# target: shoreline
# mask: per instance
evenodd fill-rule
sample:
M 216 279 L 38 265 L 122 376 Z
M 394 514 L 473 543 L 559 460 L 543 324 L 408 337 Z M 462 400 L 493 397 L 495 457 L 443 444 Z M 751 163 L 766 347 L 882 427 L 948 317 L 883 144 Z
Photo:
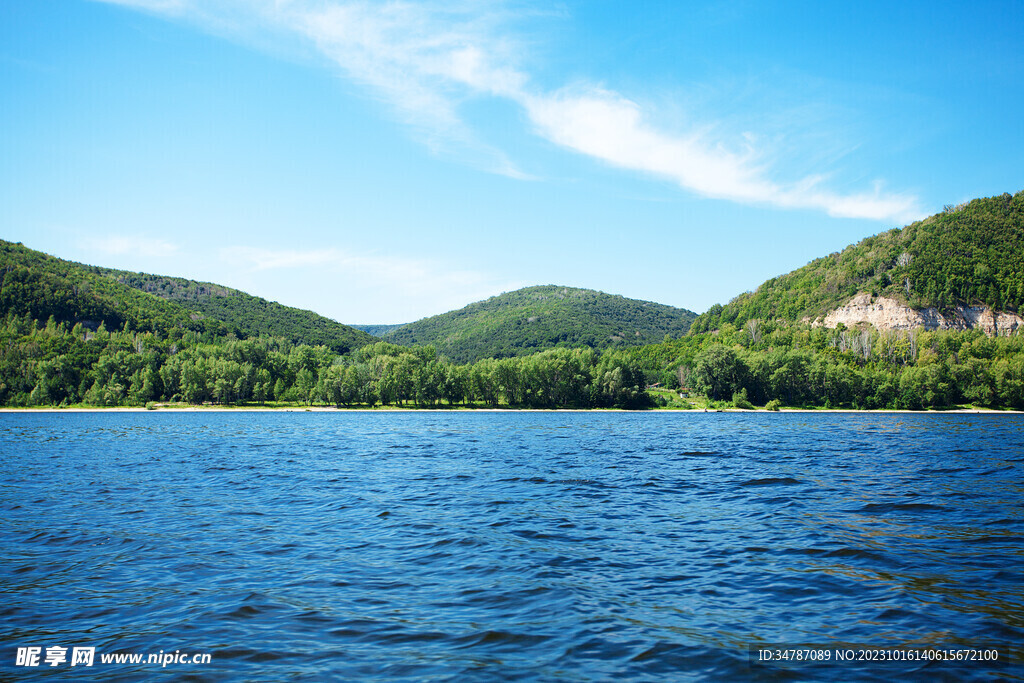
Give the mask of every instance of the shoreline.
M 723 413 L 756 414 L 788 413 L 807 414 L 897 414 L 940 415 L 956 414 L 969 415 L 1022 415 L 1024 411 L 969 408 L 961 408 L 945 410 L 849 409 L 834 409 L 781 408 L 777 410 L 728 408 L 716 409 L 672 409 L 658 408 L 642 410 L 630 410 L 611 408 L 585 409 L 576 408 L 554 409 L 507 408 L 429 408 L 392 407 L 380 408 L 339 408 L 331 406 L 288 407 L 267 407 L 247 406 L 237 407 L 206 405 L 162 407 L 152 409 L 128 406 L 100 407 L 52 407 L 0 408 L 0 413 L 127 413 L 264 412 L 387 413 L 490 413 L 587 413 L 686 414 Z

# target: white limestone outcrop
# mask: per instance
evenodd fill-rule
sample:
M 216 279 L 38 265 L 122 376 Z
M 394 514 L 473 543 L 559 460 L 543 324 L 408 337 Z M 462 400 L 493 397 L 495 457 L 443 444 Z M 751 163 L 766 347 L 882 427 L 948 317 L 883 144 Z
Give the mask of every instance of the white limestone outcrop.
M 845 305 L 826 315 L 822 324 L 832 329 L 842 322 L 849 328 L 861 323 L 869 323 L 879 329 L 911 330 L 921 326 L 928 330 L 945 329 L 969 329 L 980 328 L 989 335 L 1010 334 L 1018 330 L 1024 330 L 1024 319 L 1015 313 L 994 311 L 987 307 L 979 306 L 957 306 L 951 315 L 945 316 L 935 308 L 912 309 L 891 298 L 883 297 L 872 298 L 869 293 L 860 292 Z

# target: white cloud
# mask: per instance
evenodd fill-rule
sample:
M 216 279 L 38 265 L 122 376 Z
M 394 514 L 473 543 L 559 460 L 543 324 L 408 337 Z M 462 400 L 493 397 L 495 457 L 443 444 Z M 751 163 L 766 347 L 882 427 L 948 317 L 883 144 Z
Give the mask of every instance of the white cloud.
M 746 130 L 727 135 L 709 122 L 689 122 L 680 134 L 678 121 L 673 121 L 671 133 L 653 123 L 654 112 L 610 89 L 569 84 L 553 92 L 535 87 L 522 65 L 524 50 L 509 27 L 518 16 L 499 2 L 329 2 L 309 0 L 104 0 L 171 14 L 182 14 L 210 30 L 250 36 L 261 32 L 285 33 L 311 44 L 320 55 L 394 107 L 405 122 L 415 127 L 435 151 L 454 154 L 490 171 L 528 178 L 502 151 L 482 141 L 459 111 L 472 98 L 497 98 L 522 108 L 537 134 L 562 147 L 621 168 L 669 179 L 683 188 L 703 196 L 787 208 L 820 210 L 834 216 L 904 221 L 921 215 L 915 196 L 884 192 L 879 183 L 869 192 L 842 193 L 825 189 L 822 175 L 782 182 L 765 151 L 757 151 L 757 135 Z
M 481 283 L 487 278 L 473 271 L 457 270 L 423 259 L 415 259 L 406 257 L 354 254 L 335 248 L 304 250 L 278 250 L 245 246 L 234 246 L 220 249 L 221 259 L 230 264 L 256 271 L 292 269 L 297 270 L 318 270 L 322 273 L 347 273 L 400 283 L 420 289 L 435 281 L 446 285 L 467 285 Z
M 752 149 L 756 137 L 748 132 L 741 134 L 744 153 L 732 152 L 697 133 L 689 135 L 669 135 L 652 128 L 637 104 L 616 93 L 596 88 L 578 89 L 546 96 L 526 98 L 524 102 L 530 118 L 542 136 L 560 145 L 619 167 L 640 171 L 671 179 L 683 187 L 705 196 L 742 202 L 768 204 L 782 207 L 819 209 L 838 217 L 909 220 L 918 216 L 915 198 L 903 195 L 885 195 L 877 184 L 872 193 L 841 195 L 818 188 L 823 178 L 810 177 L 789 185 L 778 184 L 765 178 L 765 171 Z
M 241 266 L 255 270 L 266 270 L 287 269 L 336 264 L 342 257 L 335 249 L 302 251 L 294 250 L 275 250 L 252 247 L 238 246 L 220 249 L 220 255 L 223 260 L 234 265 Z
M 479 11 L 480 5 L 461 7 L 456 3 L 432 5 L 401 2 L 375 3 L 353 2 L 308 7 L 295 2 L 275 14 L 276 21 L 310 40 L 322 54 L 354 80 L 366 86 L 395 108 L 402 120 L 415 127 L 434 152 L 455 155 L 489 171 L 519 178 L 529 178 L 500 150 L 482 140 L 459 114 L 459 107 L 465 100 L 482 96 L 508 97 L 519 91 L 526 77 L 504 64 L 516 61 L 511 44 L 498 38 L 494 17 Z
M 179 13 L 186 9 L 189 0 L 100 0 L 100 1 L 154 12 L 167 13 Z
M 113 256 L 121 256 L 125 255 L 151 257 L 158 257 L 172 254 L 178 251 L 178 246 L 160 238 L 140 236 L 109 235 L 104 237 L 94 237 L 81 240 L 81 246 L 91 251 Z
M 284 279 L 303 292 L 304 305 L 322 295 L 324 301 L 315 305 L 316 310 L 348 322 L 409 322 L 423 311 L 441 313 L 496 294 L 525 286 L 525 282 L 500 280 L 483 273 L 425 259 L 352 253 L 334 247 L 306 250 L 276 250 L 247 246 L 233 246 L 219 249 L 221 262 L 244 272 L 239 284 L 244 290 L 250 280 L 255 284 L 275 276 Z M 366 309 L 364 301 L 387 302 L 388 310 Z

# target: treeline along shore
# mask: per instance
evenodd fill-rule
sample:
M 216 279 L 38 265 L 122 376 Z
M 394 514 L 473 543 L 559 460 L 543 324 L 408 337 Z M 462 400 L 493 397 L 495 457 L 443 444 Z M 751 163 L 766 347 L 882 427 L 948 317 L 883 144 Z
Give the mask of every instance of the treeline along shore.
M 32 320 L 9 318 L 0 338 L 5 350 L 0 361 L 0 403 L 7 406 L 84 405 L 102 406 L 143 405 L 152 402 L 236 404 L 280 402 L 310 405 L 435 407 L 458 406 L 496 407 L 502 405 L 536 408 L 577 407 L 647 408 L 656 402 L 645 390 L 645 376 L 632 361 L 613 352 L 599 355 L 590 349 L 551 349 L 530 356 L 502 359 L 484 359 L 468 365 L 458 365 L 439 360 L 432 346 L 407 348 L 380 341 L 346 355 L 339 355 L 324 346 L 294 345 L 282 339 L 261 338 L 245 340 L 217 339 L 191 332 L 167 338 L 151 332 L 84 330 L 79 324 L 70 330 L 52 320 L 41 326 Z
M 11 407 L 48 406 L 144 406 L 153 402 L 232 405 L 294 404 L 339 406 L 581 408 L 728 407 L 779 406 L 866 409 L 919 409 L 961 407 L 1024 409 L 1024 336 L 988 336 L 981 331 L 857 331 L 785 324 L 747 324 L 637 348 L 598 352 L 592 349 L 552 348 L 532 355 L 457 364 L 439 358 L 432 346 L 409 348 L 378 341 L 341 356 L 325 346 L 296 345 L 279 338 L 232 339 L 188 330 L 170 334 L 105 329 L 102 325 L 95 331 L 50 320 L 42 323 L 27 316 L 9 316 L 0 330 L 0 405 Z

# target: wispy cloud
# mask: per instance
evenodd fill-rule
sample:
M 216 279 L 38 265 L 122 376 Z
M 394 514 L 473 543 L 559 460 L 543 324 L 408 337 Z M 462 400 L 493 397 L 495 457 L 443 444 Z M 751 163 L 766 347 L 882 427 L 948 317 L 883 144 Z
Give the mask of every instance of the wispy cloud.
M 170 15 L 182 15 L 211 30 L 244 36 L 262 32 L 286 33 L 313 46 L 317 53 L 386 102 L 439 153 L 452 153 L 490 171 L 529 178 L 503 151 L 485 141 L 463 115 L 467 100 L 495 98 L 520 108 L 534 133 L 559 146 L 610 165 L 667 179 L 684 189 L 707 197 L 787 208 L 821 210 L 833 216 L 903 221 L 922 214 L 915 196 L 885 191 L 878 182 L 868 191 L 843 193 L 828 189 L 825 174 L 787 180 L 779 178 L 768 150 L 757 150 L 756 135 L 723 132 L 713 121 L 666 121 L 659 127 L 656 114 L 623 94 L 604 87 L 570 82 L 553 91 L 536 86 L 524 66 L 526 52 L 513 27 L 520 14 L 500 2 L 482 3 L 429 0 L 422 2 L 329 2 L 305 0 L 105 0 Z
M 788 185 L 768 180 L 764 162 L 753 150 L 750 136 L 742 136 L 743 152 L 735 152 L 697 132 L 687 135 L 670 135 L 658 130 L 647 121 L 640 106 L 617 93 L 598 88 L 574 89 L 551 95 L 527 98 L 524 102 L 530 118 L 541 135 L 557 144 L 616 166 L 671 179 L 682 187 L 705 196 L 742 202 L 775 205 L 779 207 L 821 209 L 834 216 L 879 219 L 907 219 L 917 216 L 916 200 L 910 196 L 885 194 L 879 185 L 870 193 L 842 195 L 821 188 L 822 177 L 809 177 Z
M 220 253 L 221 259 L 234 265 L 246 267 L 256 271 L 265 270 L 290 269 L 314 266 L 335 265 L 343 261 L 346 257 L 335 249 L 302 251 L 298 250 L 274 250 L 262 248 L 242 246 L 221 248 Z
M 391 301 L 398 312 L 389 314 L 398 322 L 416 314 L 400 312 L 430 310 L 440 313 L 501 292 L 525 286 L 525 282 L 500 280 L 479 271 L 464 269 L 426 259 L 353 253 L 333 247 L 305 250 L 277 250 L 248 246 L 231 246 L 218 250 L 222 263 L 261 277 L 277 274 L 302 283 L 307 290 L 343 291 L 350 297 L 356 292 L 370 293 L 373 300 Z M 329 305 L 322 308 L 325 312 L 335 307 Z M 372 321 L 372 316 L 365 313 L 366 321 Z M 353 321 L 349 313 L 343 318 Z
M 175 13 L 182 12 L 190 6 L 189 0 L 99 0 L 112 4 L 116 4 L 154 12 Z
M 141 236 L 109 235 L 108 236 L 84 238 L 80 241 L 80 245 L 87 250 L 113 256 L 129 255 L 133 256 L 156 257 L 171 255 L 178 251 L 178 246 L 161 238 L 157 238 Z
M 487 277 L 475 271 L 455 268 L 425 259 L 369 254 L 355 254 L 336 248 L 301 250 L 280 250 L 246 246 L 221 247 L 219 253 L 222 260 L 232 265 L 256 271 L 295 269 L 318 269 L 323 272 L 351 273 L 421 288 L 432 282 L 440 282 L 443 286 L 456 285 L 476 285 L 488 281 Z
M 498 14 L 480 10 L 480 5 L 438 4 L 415 4 L 403 2 L 373 3 L 354 2 L 299 9 L 292 4 L 289 11 L 276 13 L 276 20 L 312 41 L 320 52 L 354 80 L 366 86 L 395 108 L 400 118 L 417 129 L 428 145 L 438 153 L 452 152 L 489 171 L 520 178 L 530 177 L 513 163 L 504 152 L 483 141 L 459 113 L 460 105 L 469 99 L 488 95 L 515 99 L 527 80 L 524 74 L 506 65 L 516 62 L 516 45 L 500 36 Z

